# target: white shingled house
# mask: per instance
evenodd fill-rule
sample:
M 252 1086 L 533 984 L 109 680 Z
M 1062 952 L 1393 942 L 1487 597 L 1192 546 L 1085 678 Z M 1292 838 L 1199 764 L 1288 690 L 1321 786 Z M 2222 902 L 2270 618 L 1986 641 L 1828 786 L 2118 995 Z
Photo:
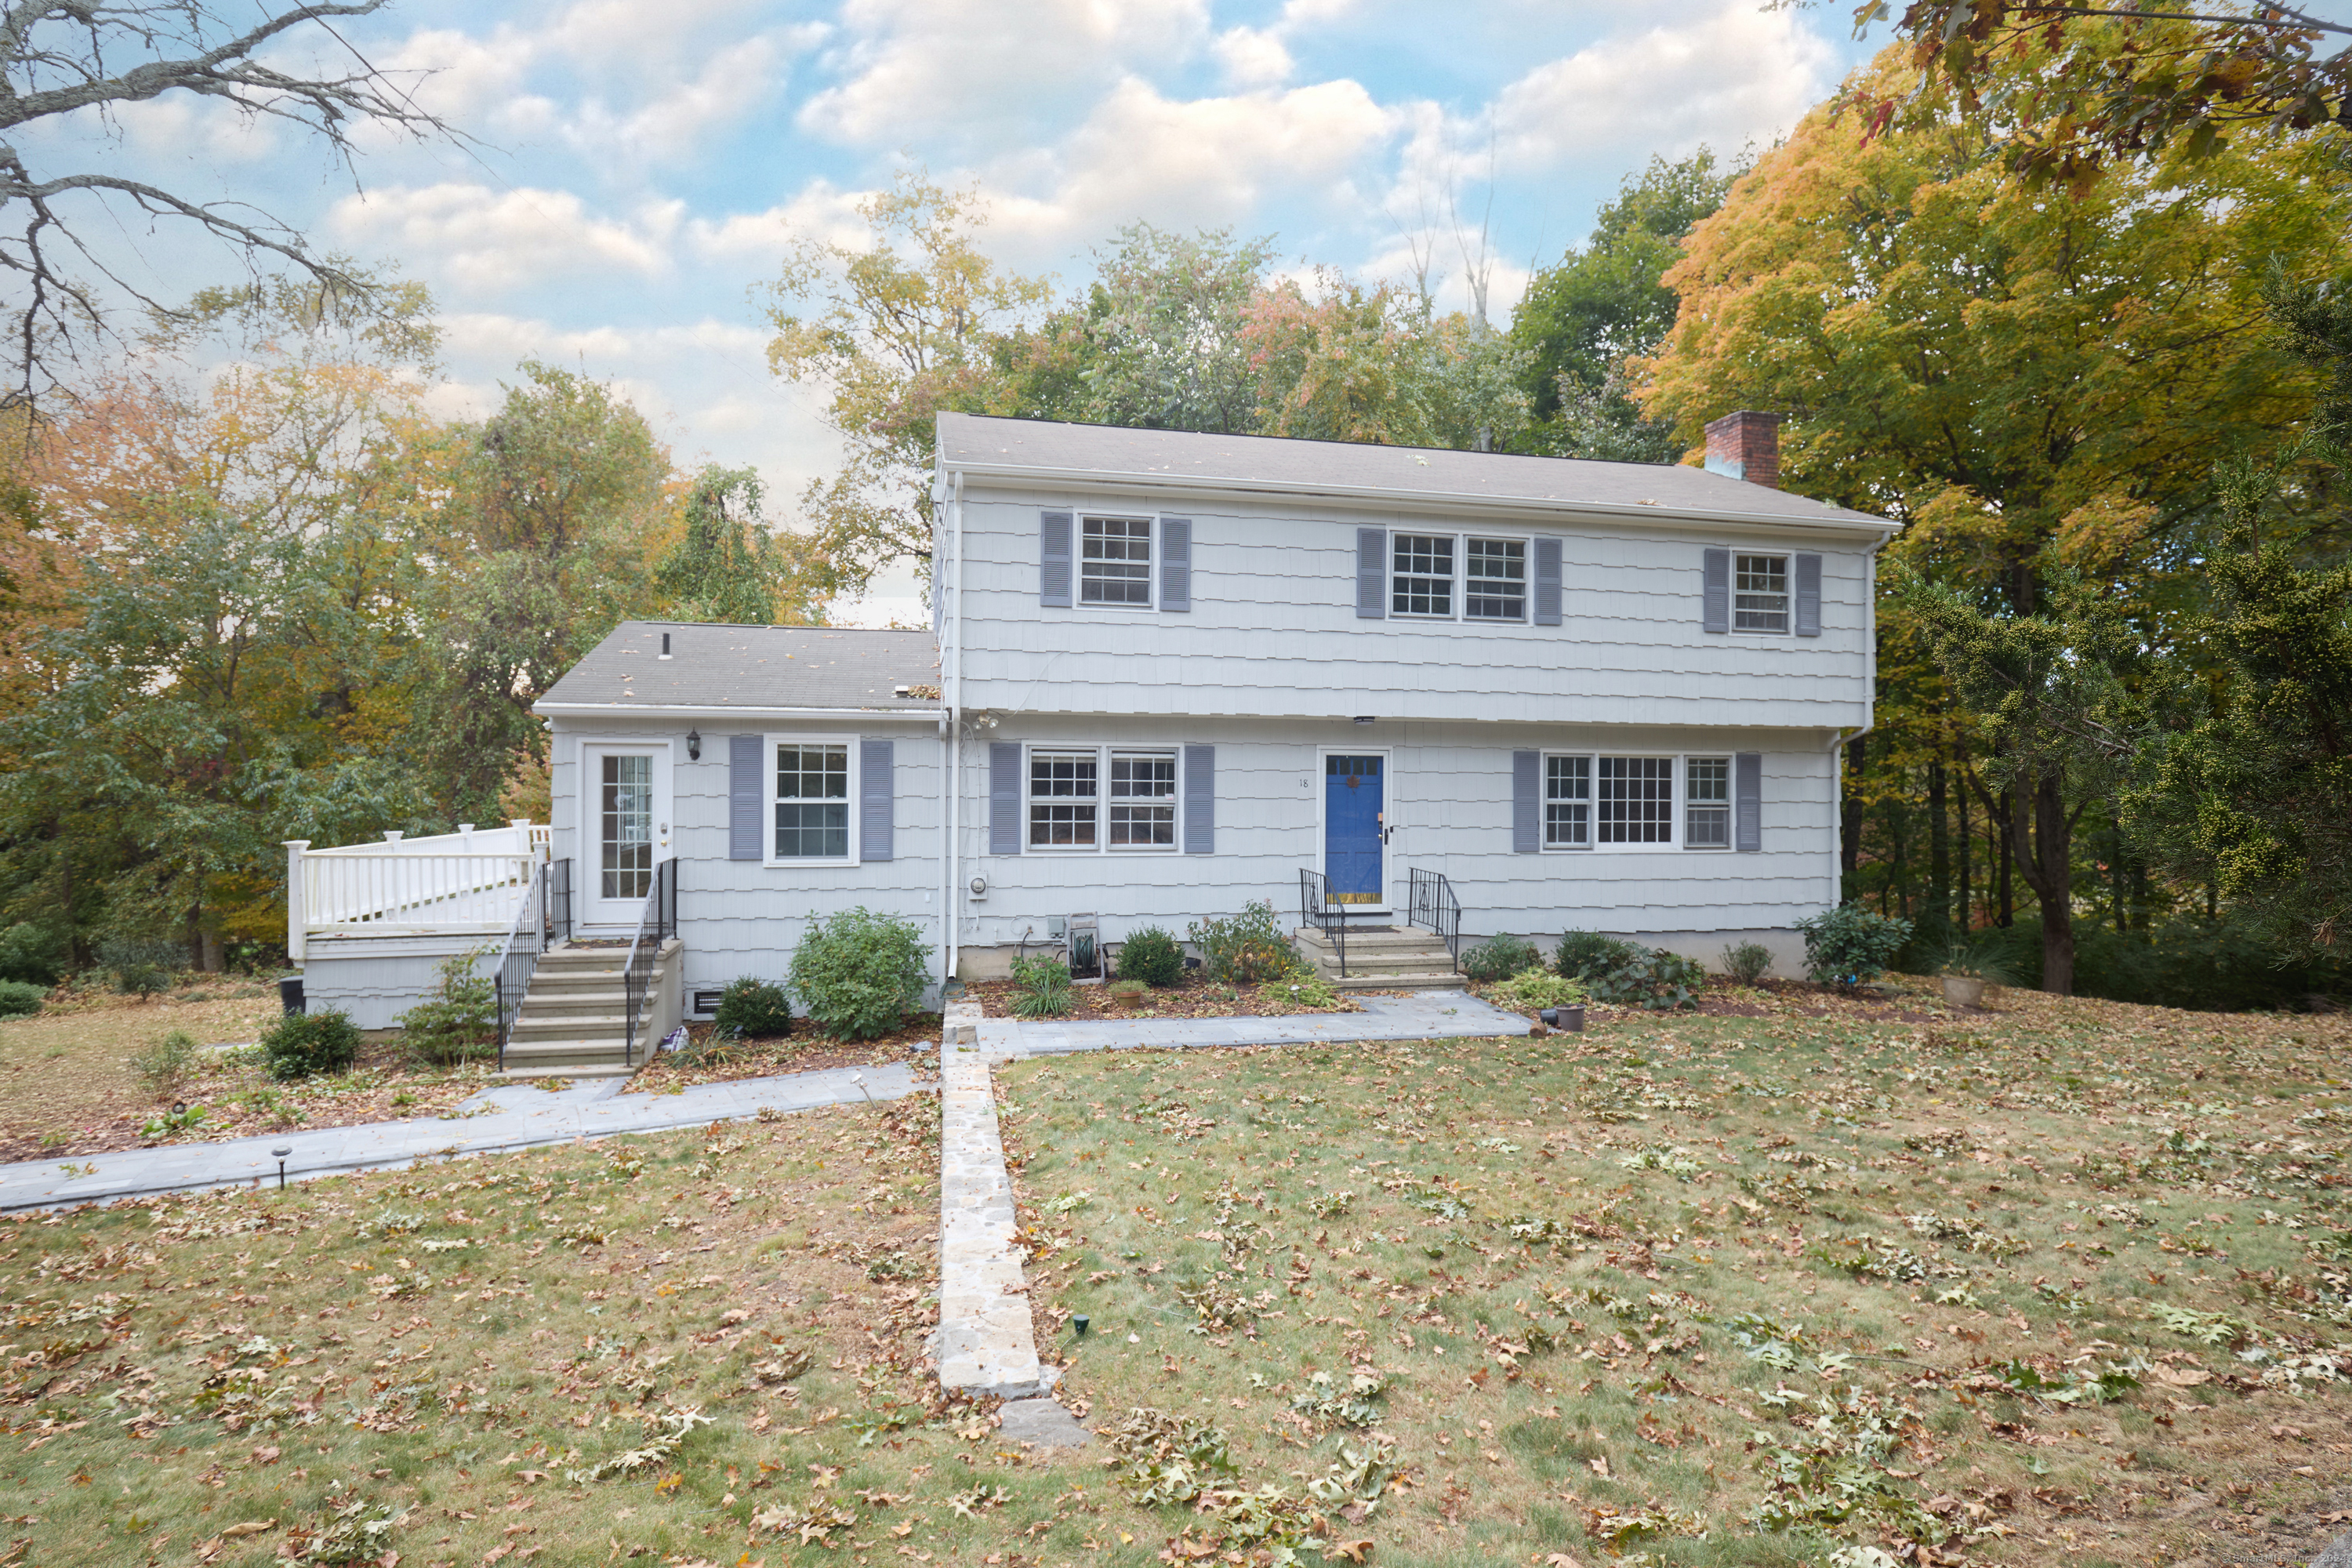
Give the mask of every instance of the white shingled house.
M 1705 469 L 1080 426 L 942 414 L 934 488 L 934 628 L 929 632 L 625 623 L 541 701 L 554 749 L 551 901 L 568 876 L 572 935 L 658 943 L 676 907 L 667 976 L 688 1014 L 738 974 L 776 978 L 810 916 L 862 905 L 914 919 L 936 945 L 941 979 L 1001 973 L 1014 952 L 1091 934 L 1109 948 L 1146 923 L 1171 929 L 1270 900 L 1334 970 L 1345 939 L 1352 972 L 1441 978 L 1464 942 L 1504 931 L 1547 942 L 1567 929 L 1600 929 L 1712 961 L 1729 942 L 1762 940 L 1787 968 L 1801 951 L 1791 927 L 1839 897 L 1837 747 L 1873 721 L 1874 557 L 1895 525 L 1777 489 L 1777 421 L 1740 413 L 1712 425 Z

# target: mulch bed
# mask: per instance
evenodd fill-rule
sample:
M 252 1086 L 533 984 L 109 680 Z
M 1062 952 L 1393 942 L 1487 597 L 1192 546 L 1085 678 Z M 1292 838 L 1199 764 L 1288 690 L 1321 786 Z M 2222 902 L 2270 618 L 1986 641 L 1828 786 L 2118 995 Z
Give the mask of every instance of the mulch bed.
M 805 1020 L 796 1020 L 788 1037 L 722 1043 L 717 1039 L 715 1024 L 705 1023 L 688 1025 L 688 1037 L 683 1049 L 660 1052 L 624 1087 L 623 1093 L 667 1093 L 691 1087 L 834 1068 L 907 1065 L 936 1072 L 936 1058 L 929 1054 L 942 1036 L 941 1016 L 935 1013 L 909 1014 L 898 1031 L 864 1042 L 835 1040 L 817 1033 Z
M 1073 985 L 1070 1010 L 1056 1018 L 1066 1021 L 1129 1018 L 1202 1018 L 1285 1016 L 1311 1013 L 1358 1012 L 1365 1010 L 1347 994 L 1341 994 L 1337 1006 L 1302 1006 L 1291 1003 L 1287 981 L 1248 984 L 1228 990 L 1202 977 L 1197 971 L 1188 971 L 1176 986 L 1148 990 L 1132 1008 L 1115 1002 L 1107 984 Z M 967 999 L 980 1001 L 989 1017 L 1015 1017 L 1013 1004 L 1020 993 L 1009 979 L 967 983 Z
M 350 1072 L 282 1083 L 271 1079 L 258 1064 L 209 1052 L 169 1101 L 151 1101 L 142 1092 L 110 1098 L 99 1120 L 77 1129 L 63 1143 L 22 1134 L 0 1139 L 0 1161 L 62 1158 L 145 1148 L 220 1142 L 276 1132 L 351 1126 L 438 1116 L 498 1080 L 488 1066 L 461 1069 L 413 1066 L 396 1039 L 364 1042 Z M 142 1128 L 173 1110 L 174 1104 L 204 1108 L 203 1119 L 186 1130 L 150 1137 Z

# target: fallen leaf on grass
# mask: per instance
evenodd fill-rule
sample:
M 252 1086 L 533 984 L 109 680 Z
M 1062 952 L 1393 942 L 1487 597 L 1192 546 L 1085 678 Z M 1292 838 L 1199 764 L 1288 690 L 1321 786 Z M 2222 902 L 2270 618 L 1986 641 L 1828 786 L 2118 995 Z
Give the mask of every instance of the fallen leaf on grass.
M 226 1528 L 219 1533 L 223 1539 L 232 1539 L 250 1536 L 265 1532 L 275 1527 L 276 1520 L 265 1521 L 245 1521 Z
M 1334 1542 L 1328 1550 L 1331 1554 L 1351 1563 L 1365 1563 L 1374 1542 L 1370 1538 L 1353 1541 Z

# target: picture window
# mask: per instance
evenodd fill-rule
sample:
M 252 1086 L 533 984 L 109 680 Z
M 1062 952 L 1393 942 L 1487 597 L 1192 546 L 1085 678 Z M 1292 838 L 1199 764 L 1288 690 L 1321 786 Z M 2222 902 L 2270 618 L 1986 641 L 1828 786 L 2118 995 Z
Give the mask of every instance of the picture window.
M 1598 786 L 1598 839 L 1602 844 L 1669 844 L 1673 838 L 1674 759 L 1663 757 L 1601 757 L 1597 759 Z

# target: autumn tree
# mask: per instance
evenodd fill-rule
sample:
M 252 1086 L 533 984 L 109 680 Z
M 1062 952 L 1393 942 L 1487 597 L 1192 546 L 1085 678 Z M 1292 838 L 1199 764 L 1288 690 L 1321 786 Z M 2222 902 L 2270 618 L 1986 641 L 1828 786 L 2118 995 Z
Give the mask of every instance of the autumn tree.
M 804 591 L 806 542 L 772 531 L 762 513 L 764 489 L 756 471 L 709 464 L 694 476 L 684 504 L 679 538 L 662 557 L 653 575 L 664 616 L 678 620 L 750 625 L 824 625 L 823 604 L 812 602 Z
M 2309 407 L 2308 377 L 2279 377 L 2267 356 L 2262 290 L 2273 258 L 2303 275 L 2336 269 L 2344 258 L 2347 174 L 2326 139 L 2304 133 L 2246 138 L 2210 155 L 2159 158 L 2108 168 L 2077 195 L 2048 195 L 2011 176 L 1981 123 L 1951 102 L 1867 141 L 1824 106 L 1735 185 L 1719 211 L 1696 226 L 1666 282 L 1683 300 L 1675 328 L 1646 367 L 1645 405 L 1695 446 L 1706 419 L 1735 407 L 1782 410 L 1782 481 L 1791 489 L 1897 518 L 1909 525 L 1889 550 L 1892 559 L 2011 618 L 2038 616 L 2053 569 L 2130 584 L 2151 631 L 2194 594 L 2179 531 L 2192 525 L 2216 462 L 2254 432 L 2290 431 Z M 2045 987 L 2069 987 L 2074 878 L 2066 833 L 2078 804 L 2064 769 L 2036 766 L 2031 794 L 2004 799 L 1981 769 L 1968 777 L 2042 906 Z M 1884 54 L 1852 91 L 1896 83 L 1905 67 Z M 1881 626 L 1889 648 L 1906 637 L 1897 605 Z M 1998 758 L 1990 773 L 2025 777 Z

